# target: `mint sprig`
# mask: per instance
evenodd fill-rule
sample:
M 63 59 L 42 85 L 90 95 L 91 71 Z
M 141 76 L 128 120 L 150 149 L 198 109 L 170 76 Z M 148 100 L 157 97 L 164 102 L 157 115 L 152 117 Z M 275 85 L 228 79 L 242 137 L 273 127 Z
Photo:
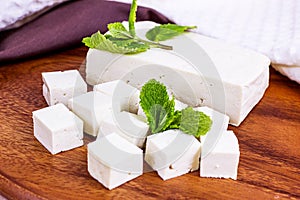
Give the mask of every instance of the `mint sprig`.
M 170 99 L 168 95 L 166 86 L 159 82 L 153 79 L 151 79 L 143 86 L 140 95 L 140 104 L 143 110 L 146 115 L 149 126 L 152 133 L 156 133 L 164 131 L 170 129 L 179 129 L 188 134 L 196 136 L 194 137 L 199 137 L 206 134 L 210 129 L 212 122 L 209 116 L 205 115 L 203 112 L 197 111 L 190 107 L 184 109 L 180 111 L 176 110 L 175 112 L 175 105 L 174 96 Z
M 152 133 L 157 133 L 163 131 L 167 129 L 171 123 L 174 117 L 174 106 L 175 108 L 174 96 L 170 101 L 167 91 L 166 87 L 159 82 L 153 79 L 151 79 L 143 86 L 141 91 L 140 94 L 140 104 L 143 110 L 146 115 Z
M 146 51 L 150 48 L 159 48 L 167 50 L 172 50 L 172 46 L 165 45 L 158 42 L 161 41 L 166 40 L 171 38 L 182 33 L 187 30 L 193 28 L 188 26 L 179 26 L 174 24 L 170 24 L 162 25 L 153 29 L 149 30 L 146 35 L 147 39 L 151 38 L 150 40 L 146 40 L 139 38 L 136 34 L 135 26 L 136 18 L 137 4 L 137 0 L 133 0 L 132 2 L 128 20 L 129 24 L 129 30 L 126 29 L 122 23 L 118 22 L 108 24 L 109 33 L 103 34 L 99 31 L 91 35 L 93 36 L 83 38 L 82 42 L 87 46 L 91 48 L 107 51 L 112 53 L 127 54 L 133 54 L 140 53 Z M 170 31 L 171 33 L 166 34 Z

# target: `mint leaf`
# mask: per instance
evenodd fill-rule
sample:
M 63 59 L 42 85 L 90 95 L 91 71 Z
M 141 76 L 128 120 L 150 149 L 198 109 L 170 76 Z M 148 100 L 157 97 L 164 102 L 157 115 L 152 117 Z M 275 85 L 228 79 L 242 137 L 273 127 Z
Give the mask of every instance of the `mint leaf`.
M 134 25 L 136 21 L 136 17 L 137 5 L 137 0 L 133 0 L 131 6 L 129 16 L 128 23 L 129 21 L 129 31 L 131 35 L 131 36 L 135 36 L 136 35 L 135 31 L 135 27 Z
M 114 53 L 125 54 L 133 54 L 142 52 L 147 50 L 150 47 L 146 44 L 137 42 L 135 40 L 129 39 L 130 40 L 124 39 L 120 39 L 114 38 L 110 35 L 104 35 L 99 32 L 95 33 L 90 37 L 83 38 L 82 42 L 88 47 L 97 49 L 107 51 Z
M 87 46 L 91 48 L 96 48 L 105 38 L 103 39 L 104 36 L 98 31 L 98 32 L 93 34 L 93 35 L 90 36 L 92 37 L 87 37 L 83 38 L 82 42 Z
M 180 124 L 182 115 L 182 112 L 177 110 L 176 110 L 174 114 L 174 116 L 172 121 L 169 127 L 167 128 L 170 129 L 179 129 Z
M 212 122 L 209 116 L 206 115 L 202 112 L 193 110 L 193 108 L 191 107 L 187 107 L 181 111 L 182 113 L 179 129 L 188 134 L 193 135 L 196 137 L 200 137 L 201 135 L 205 135 L 210 129 Z
M 174 106 L 175 108 L 174 96 L 170 101 L 167 91 L 166 86 L 155 80 L 151 79 L 143 86 L 140 95 L 140 104 L 143 110 L 146 115 L 148 123 L 152 132 L 153 133 L 157 133 L 166 130 L 172 122 L 174 115 Z
M 121 39 L 133 39 L 133 38 L 121 22 L 114 22 L 116 23 L 112 23 L 108 24 L 109 35 L 111 35 L 113 37 Z
M 174 24 L 166 24 L 158 26 L 157 26 L 149 30 L 146 34 L 146 38 L 152 41 L 158 42 L 159 41 L 164 41 L 172 38 L 181 34 L 190 29 L 196 28 L 196 26 L 181 26 Z

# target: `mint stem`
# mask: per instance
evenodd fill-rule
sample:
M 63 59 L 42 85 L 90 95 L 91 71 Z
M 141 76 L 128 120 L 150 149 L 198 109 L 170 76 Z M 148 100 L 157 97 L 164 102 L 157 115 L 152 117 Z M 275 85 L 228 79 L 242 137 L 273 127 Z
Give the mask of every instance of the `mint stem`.
M 129 31 L 132 37 L 133 35 L 133 38 L 136 34 L 135 29 L 135 24 L 134 26 L 136 19 L 137 4 L 137 0 L 133 0 L 132 2 L 130 11 L 129 16 L 128 23 L 129 21 Z
M 138 38 L 136 37 L 137 40 L 144 43 L 156 48 L 159 48 L 167 50 L 173 50 L 173 47 L 168 45 L 160 44 L 162 43 L 153 42 L 141 39 L 142 38 Z

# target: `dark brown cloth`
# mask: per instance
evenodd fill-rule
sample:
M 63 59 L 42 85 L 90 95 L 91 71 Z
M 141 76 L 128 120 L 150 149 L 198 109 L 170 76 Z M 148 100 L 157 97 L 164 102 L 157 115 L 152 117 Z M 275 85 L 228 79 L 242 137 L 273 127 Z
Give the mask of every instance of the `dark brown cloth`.
M 23 59 L 51 52 L 68 48 L 76 45 L 80 45 L 83 37 L 88 36 L 99 30 L 103 33 L 107 31 L 107 23 L 127 20 L 130 8 L 130 5 L 121 3 L 101 0 L 79 0 L 64 3 L 43 14 L 43 15 L 17 29 L 7 31 L 0 33 L 0 65 L 10 61 L 19 61 Z M 161 23 L 165 23 L 170 22 L 167 18 L 152 9 L 139 7 L 137 13 L 137 21 L 149 20 Z

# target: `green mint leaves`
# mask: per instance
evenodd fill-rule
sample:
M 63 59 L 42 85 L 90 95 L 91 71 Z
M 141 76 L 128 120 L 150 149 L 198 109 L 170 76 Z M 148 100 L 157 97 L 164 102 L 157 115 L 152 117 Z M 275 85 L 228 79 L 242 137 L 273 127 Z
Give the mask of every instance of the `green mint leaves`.
M 159 41 L 164 41 L 172 38 L 181 34 L 190 29 L 193 29 L 197 27 L 195 26 L 181 26 L 174 24 L 162 24 L 164 25 L 157 26 L 149 30 L 146 34 L 146 38 L 152 41 L 158 42 Z
M 126 54 L 134 54 L 144 52 L 151 48 L 159 48 L 168 50 L 172 50 L 171 46 L 160 44 L 159 41 L 163 41 L 169 39 L 173 37 L 181 34 L 185 31 L 196 27 L 192 26 L 180 26 L 173 24 L 168 24 L 155 27 L 147 32 L 146 37 L 150 40 L 144 40 L 136 36 L 136 32 L 135 28 L 137 5 L 137 0 L 133 0 L 132 2 L 128 20 L 129 24 L 129 30 L 126 29 L 122 23 L 118 22 L 108 24 L 109 33 L 101 34 L 99 31 L 93 34 L 92 36 L 83 38 L 82 42 L 88 47 L 113 53 Z
M 166 87 L 157 81 L 153 79 L 147 82 L 142 88 L 140 95 L 140 104 L 143 110 L 146 115 L 152 133 L 157 133 L 163 131 L 167 129 L 171 123 L 174 117 L 174 105 L 175 107 L 174 96 L 170 101 L 167 91 Z
M 179 129 L 188 134 L 196 136 L 194 137 L 199 137 L 206 134 L 210 129 L 212 122 L 210 117 L 199 111 L 192 110 L 194 109 L 190 107 L 180 110 L 182 111 L 175 110 L 175 105 L 174 96 L 170 99 L 168 95 L 166 86 L 155 80 L 151 79 L 143 86 L 140 95 L 140 104 L 145 114 L 152 133 L 156 133 L 164 131 L 170 129 Z
M 95 33 L 90 37 L 87 37 L 83 39 L 83 43 L 88 47 L 97 49 L 107 51 L 114 53 L 125 54 L 132 54 L 141 52 L 146 51 L 149 47 L 149 46 L 142 43 L 136 42 L 135 40 L 131 39 L 116 38 L 110 35 L 103 35 L 99 32 Z
M 192 107 L 188 107 L 182 110 L 182 111 L 180 124 L 179 129 L 188 134 L 193 135 L 196 137 L 200 137 L 201 135 L 205 135 L 210 129 L 212 122 L 209 116 L 206 115 L 202 112 L 193 110 L 193 108 Z

